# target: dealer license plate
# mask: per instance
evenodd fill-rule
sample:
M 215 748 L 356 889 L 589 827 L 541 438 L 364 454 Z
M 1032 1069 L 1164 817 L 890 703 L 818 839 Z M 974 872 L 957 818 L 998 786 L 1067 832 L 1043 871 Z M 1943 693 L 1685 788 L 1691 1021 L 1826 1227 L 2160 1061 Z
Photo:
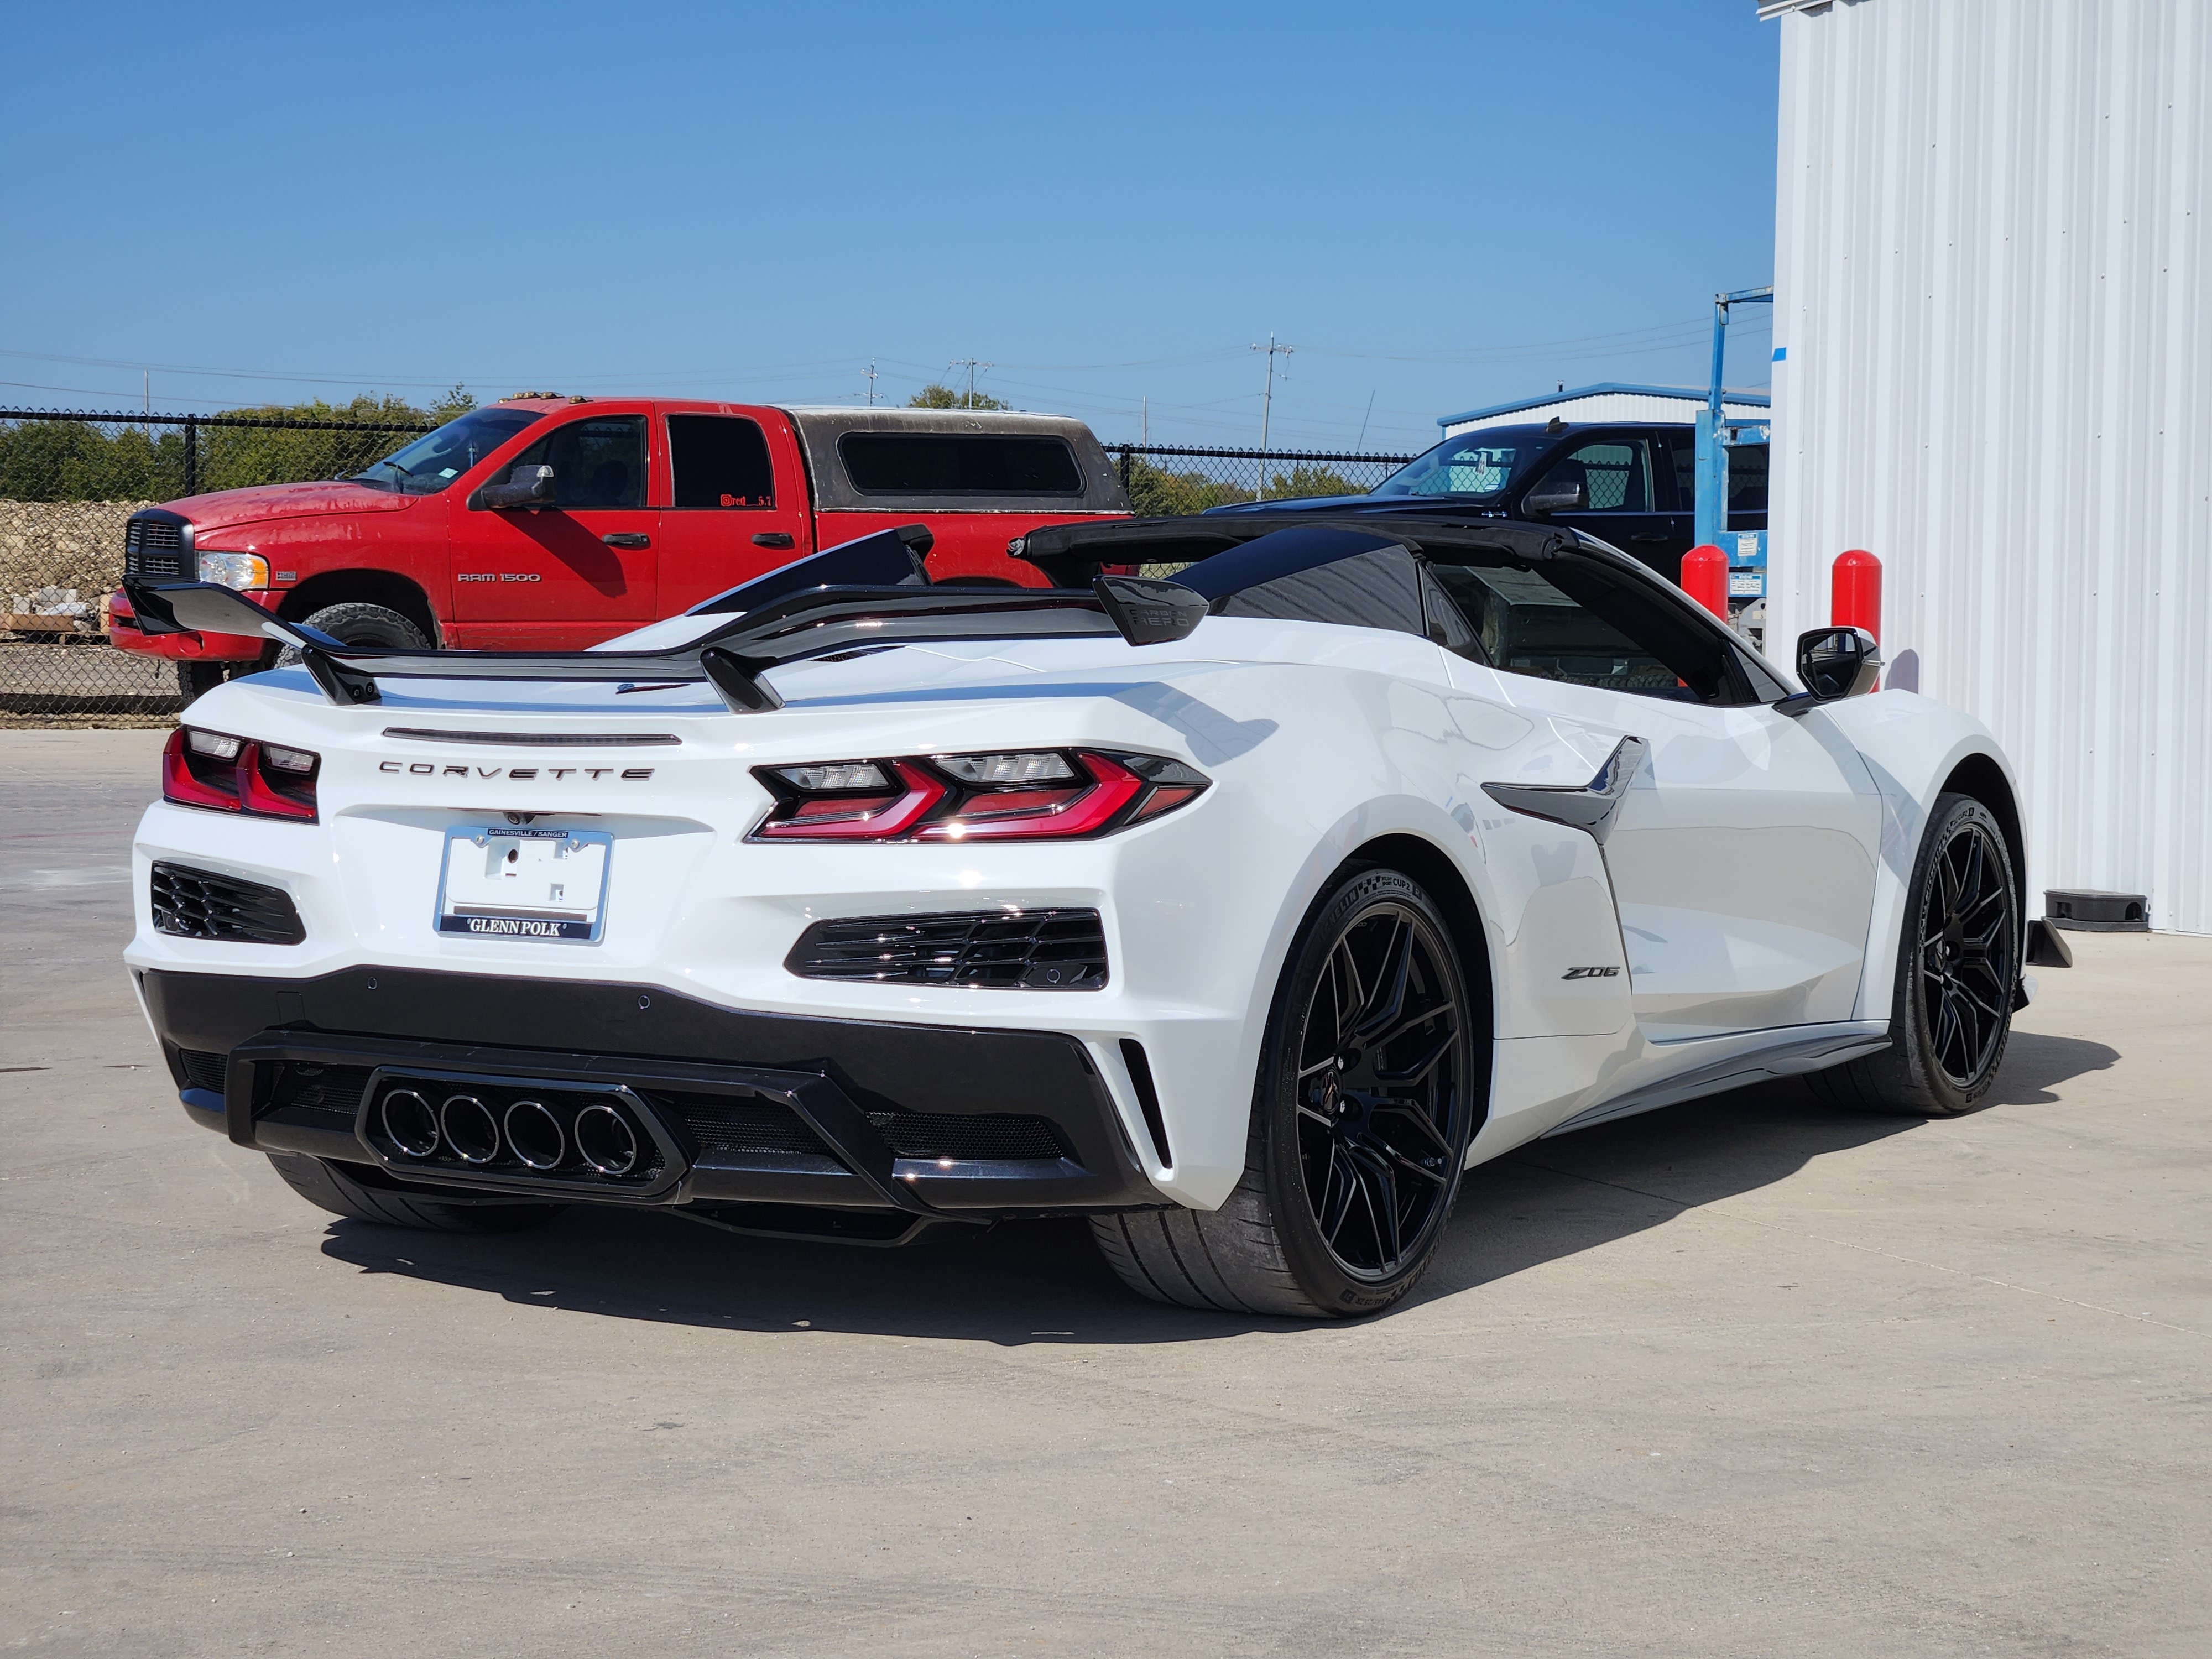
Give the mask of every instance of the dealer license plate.
M 448 829 L 435 918 L 438 932 L 495 938 L 597 942 L 602 934 L 612 836 L 599 830 L 482 826 Z

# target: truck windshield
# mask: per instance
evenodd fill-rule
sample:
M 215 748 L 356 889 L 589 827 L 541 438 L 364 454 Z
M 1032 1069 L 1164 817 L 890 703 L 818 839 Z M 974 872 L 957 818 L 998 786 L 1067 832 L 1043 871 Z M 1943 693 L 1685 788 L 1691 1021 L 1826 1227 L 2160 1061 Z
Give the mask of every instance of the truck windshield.
M 544 417 L 538 411 L 495 408 L 473 410 L 417 439 L 351 478 L 369 487 L 411 495 L 430 495 L 439 491 L 528 426 Z
M 1493 429 L 1472 431 L 1450 439 L 1412 461 L 1376 486 L 1371 494 L 1386 497 L 1488 496 L 1502 493 L 1550 447 L 1534 428 Z

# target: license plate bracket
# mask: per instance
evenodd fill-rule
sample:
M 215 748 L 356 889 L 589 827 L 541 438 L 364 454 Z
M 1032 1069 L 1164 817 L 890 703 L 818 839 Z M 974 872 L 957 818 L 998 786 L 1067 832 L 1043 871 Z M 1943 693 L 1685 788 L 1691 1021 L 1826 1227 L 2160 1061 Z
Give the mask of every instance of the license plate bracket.
M 447 831 L 433 925 L 440 933 L 592 945 L 602 939 L 613 836 L 603 830 L 477 824 L 451 827 Z

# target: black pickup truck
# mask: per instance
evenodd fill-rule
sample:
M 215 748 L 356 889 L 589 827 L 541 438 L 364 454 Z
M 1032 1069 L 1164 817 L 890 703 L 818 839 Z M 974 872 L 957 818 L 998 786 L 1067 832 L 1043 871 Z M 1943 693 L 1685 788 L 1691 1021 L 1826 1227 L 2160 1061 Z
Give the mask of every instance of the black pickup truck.
M 1555 419 L 1547 424 L 1497 426 L 1471 430 L 1449 439 L 1401 468 L 1366 495 L 1243 502 L 1212 510 L 1221 514 L 1320 512 L 1493 516 L 1566 526 L 1607 542 L 1679 584 L 1682 556 L 1694 543 L 1694 428 L 1686 423 L 1571 423 Z M 1731 452 L 1727 525 L 1729 531 L 1765 530 L 1767 520 L 1767 448 L 1747 444 Z

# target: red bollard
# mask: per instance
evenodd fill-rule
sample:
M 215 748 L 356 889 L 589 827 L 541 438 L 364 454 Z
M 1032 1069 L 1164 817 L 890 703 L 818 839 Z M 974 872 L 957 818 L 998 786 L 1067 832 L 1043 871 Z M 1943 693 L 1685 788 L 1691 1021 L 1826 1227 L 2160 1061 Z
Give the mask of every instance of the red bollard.
M 1877 557 L 1865 550 L 1848 550 L 1835 559 L 1832 576 L 1832 623 L 1838 626 L 1862 627 L 1879 641 L 1881 631 L 1881 564 Z
M 1688 596 L 1724 622 L 1729 618 L 1728 592 L 1729 568 L 1727 556 L 1717 545 L 1704 544 L 1692 549 L 1683 556 L 1680 585 Z

